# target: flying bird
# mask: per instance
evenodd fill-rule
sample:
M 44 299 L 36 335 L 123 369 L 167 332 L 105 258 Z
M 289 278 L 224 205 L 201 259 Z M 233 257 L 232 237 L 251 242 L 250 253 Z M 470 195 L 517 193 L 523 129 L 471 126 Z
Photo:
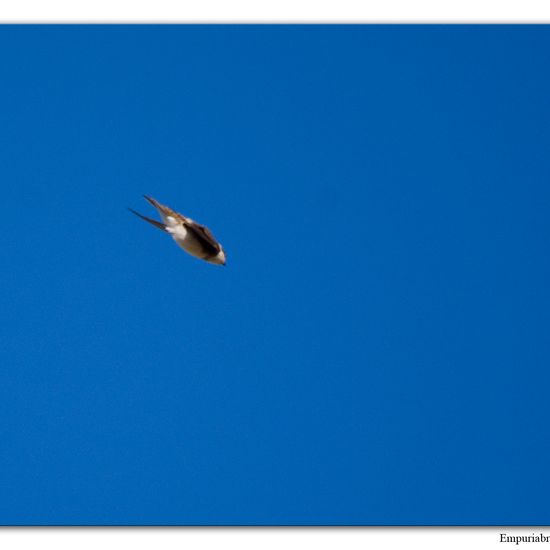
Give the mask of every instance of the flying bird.
M 222 246 L 213 235 L 208 228 L 160 203 L 151 197 L 144 195 L 144 198 L 153 206 L 157 209 L 161 217 L 162 222 L 152 219 L 137 212 L 129 208 L 132 213 L 158 228 L 170 234 L 178 245 L 191 255 L 198 258 L 214 264 L 222 265 L 226 265 L 226 257 L 225 252 Z

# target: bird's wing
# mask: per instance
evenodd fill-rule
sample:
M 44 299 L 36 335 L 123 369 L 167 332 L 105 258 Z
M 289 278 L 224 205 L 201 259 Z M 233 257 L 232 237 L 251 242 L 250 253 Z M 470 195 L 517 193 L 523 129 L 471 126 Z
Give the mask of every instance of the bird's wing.
M 156 208 L 161 216 L 163 221 L 166 222 L 168 217 L 172 217 L 182 222 L 186 222 L 186 218 L 180 214 L 168 207 L 160 203 L 153 198 L 148 196 L 144 195 L 144 198 L 152 205 Z
M 130 208 L 128 208 L 128 210 L 137 216 L 158 228 L 164 231 L 166 231 L 166 226 L 162 223 L 141 214 L 137 212 Z
M 217 253 L 221 250 L 221 246 L 213 235 L 208 228 L 200 224 L 186 220 L 184 223 L 186 229 L 194 233 L 196 237 L 202 240 L 204 244 L 211 248 L 212 253 Z

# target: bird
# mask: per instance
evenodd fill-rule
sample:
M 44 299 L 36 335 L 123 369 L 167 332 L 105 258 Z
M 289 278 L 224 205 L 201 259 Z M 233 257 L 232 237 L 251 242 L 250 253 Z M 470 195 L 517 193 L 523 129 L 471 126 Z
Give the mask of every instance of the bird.
M 191 255 L 210 263 L 226 266 L 226 255 L 222 246 L 217 240 L 208 228 L 162 204 L 153 198 L 146 195 L 143 196 L 151 205 L 157 209 L 161 217 L 162 221 L 155 220 L 141 214 L 130 208 L 128 210 L 142 219 L 165 232 L 169 233 L 178 245 Z

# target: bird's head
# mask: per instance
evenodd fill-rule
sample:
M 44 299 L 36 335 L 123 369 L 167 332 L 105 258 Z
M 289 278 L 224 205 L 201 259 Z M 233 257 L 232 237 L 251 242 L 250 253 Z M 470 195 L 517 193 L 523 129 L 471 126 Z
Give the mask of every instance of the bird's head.
M 209 261 L 212 263 L 220 265 L 226 265 L 226 256 L 224 251 L 221 247 L 220 250 L 216 256 L 212 257 Z

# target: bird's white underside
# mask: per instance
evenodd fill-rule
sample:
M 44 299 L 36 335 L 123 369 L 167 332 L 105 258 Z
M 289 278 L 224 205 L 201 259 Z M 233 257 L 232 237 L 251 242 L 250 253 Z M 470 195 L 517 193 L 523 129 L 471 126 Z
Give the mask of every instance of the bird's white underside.
M 176 241 L 185 241 L 188 234 L 187 230 L 180 220 L 176 220 L 173 216 L 168 216 L 164 219 L 166 226 L 166 231 L 171 234 Z
M 193 253 L 189 248 L 190 243 L 188 238 L 188 232 L 186 228 L 181 223 L 172 225 L 167 224 L 166 227 L 167 232 L 171 234 L 176 243 L 183 248 L 191 253 Z
M 171 225 L 167 224 L 166 227 L 167 232 L 171 234 L 174 238 L 175 239 L 179 239 L 184 240 L 187 236 L 188 232 L 184 225 L 180 223 L 180 224 L 175 225 Z

